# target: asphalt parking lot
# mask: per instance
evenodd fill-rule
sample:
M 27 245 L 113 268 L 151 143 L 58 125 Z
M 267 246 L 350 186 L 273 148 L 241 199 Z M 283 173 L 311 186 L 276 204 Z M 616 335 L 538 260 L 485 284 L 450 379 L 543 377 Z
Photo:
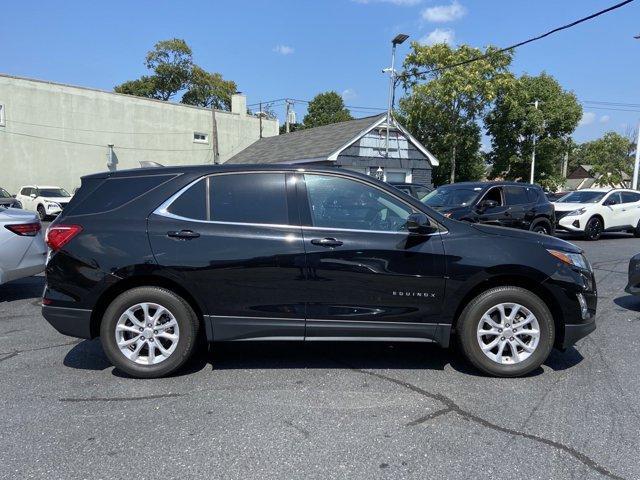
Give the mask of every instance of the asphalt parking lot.
M 628 235 L 605 235 L 598 243 L 575 241 L 583 247 L 596 270 L 599 290 L 598 330 L 564 353 L 555 350 L 543 368 L 522 379 L 492 379 L 476 373 L 455 352 L 418 344 L 234 344 L 222 346 L 194 361 L 176 377 L 158 380 L 133 380 L 110 367 L 98 341 L 80 341 L 60 335 L 41 318 L 39 304 L 44 278 L 35 276 L 0 287 L 0 479 L 47 478 L 223 478 L 228 479 L 339 478 L 519 478 L 640 479 L 640 405 L 640 300 L 624 293 L 628 259 L 640 251 L 640 241 Z

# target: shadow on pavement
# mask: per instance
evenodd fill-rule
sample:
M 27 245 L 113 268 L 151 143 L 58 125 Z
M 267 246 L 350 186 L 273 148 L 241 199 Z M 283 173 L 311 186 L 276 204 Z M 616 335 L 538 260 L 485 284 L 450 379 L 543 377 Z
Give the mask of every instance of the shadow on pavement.
M 40 299 L 43 292 L 45 281 L 45 277 L 42 275 L 33 277 L 29 277 L 13 281 L 0 286 L 0 302 L 8 302 L 29 299 Z
M 640 312 L 640 296 L 627 295 L 620 297 L 614 299 L 613 302 L 617 305 L 627 310 L 636 312 Z

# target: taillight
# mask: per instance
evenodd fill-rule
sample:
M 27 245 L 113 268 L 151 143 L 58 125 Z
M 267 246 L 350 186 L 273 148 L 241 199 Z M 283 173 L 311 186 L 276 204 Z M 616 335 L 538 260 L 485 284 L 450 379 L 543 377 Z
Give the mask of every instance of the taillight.
M 41 224 L 38 222 L 34 222 L 35 223 L 17 224 L 5 225 L 5 229 L 6 228 L 16 234 L 22 236 L 35 236 L 41 229 Z
M 82 227 L 79 225 L 56 225 L 54 226 L 50 226 L 46 234 L 46 243 L 54 252 L 60 249 L 70 241 L 78 234 L 82 231 Z

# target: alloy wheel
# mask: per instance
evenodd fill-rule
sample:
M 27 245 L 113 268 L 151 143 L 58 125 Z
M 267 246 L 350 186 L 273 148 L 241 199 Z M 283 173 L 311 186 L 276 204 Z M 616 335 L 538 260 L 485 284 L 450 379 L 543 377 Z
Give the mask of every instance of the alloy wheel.
M 115 333 L 116 343 L 121 353 L 130 360 L 138 364 L 147 365 L 157 364 L 169 358 L 178 345 L 180 333 L 178 323 L 174 315 L 162 305 L 154 303 L 139 303 L 128 308 L 120 317 L 116 325 Z
M 598 218 L 594 218 L 589 221 L 586 228 L 587 232 L 587 237 L 590 239 L 598 239 L 602 232 L 601 222 Z
M 478 343 L 484 355 L 499 364 L 516 364 L 524 361 L 531 356 L 538 346 L 540 338 L 540 328 L 537 318 L 529 309 L 517 303 L 500 303 L 487 310 L 478 323 L 477 332 Z

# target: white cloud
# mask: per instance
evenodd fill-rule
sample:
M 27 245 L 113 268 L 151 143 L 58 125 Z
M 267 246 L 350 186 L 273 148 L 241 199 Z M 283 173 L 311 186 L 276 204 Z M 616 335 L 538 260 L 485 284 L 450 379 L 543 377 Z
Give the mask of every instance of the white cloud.
M 284 55 L 289 55 L 294 53 L 294 48 L 289 46 L 283 45 L 277 45 L 277 46 L 273 48 L 273 51 L 279 54 Z
M 608 115 L 604 115 L 600 117 L 599 122 L 605 124 L 603 123 L 608 123 L 610 120 L 610 116 Z
M 388 3 L 393 4 L 399 6 L 414 6 L 421 3 L 423 0 L 351 0 L 357 3 L 365 4 L 378 3 Z
M 437 28 L 419 40 L 421 44 L 428 45 L 432 45 L 440 43 L 453 44 L 455 37 L 455 32 L 451 29 L 443 29 Z
M 348 101 L 352 100 L 356 98 L 357 98 L 357 93 L 354 89 L 348 88 L 344 90 L 343 90 L 341 95 L 343 99 L 343 100 Z
M 437 23 L 441 23 L 450 22 L 462 18 L 467 12 L 466 8 L 454 0 L 450 5 L 440 5 L 427 8 L 421 12 L 422 18 L 427 21 Z
M 592 112 L 584 112 L 578 126 L 585 126 L 591 124 L 595 121 L 596 117 L 596 114 Z

